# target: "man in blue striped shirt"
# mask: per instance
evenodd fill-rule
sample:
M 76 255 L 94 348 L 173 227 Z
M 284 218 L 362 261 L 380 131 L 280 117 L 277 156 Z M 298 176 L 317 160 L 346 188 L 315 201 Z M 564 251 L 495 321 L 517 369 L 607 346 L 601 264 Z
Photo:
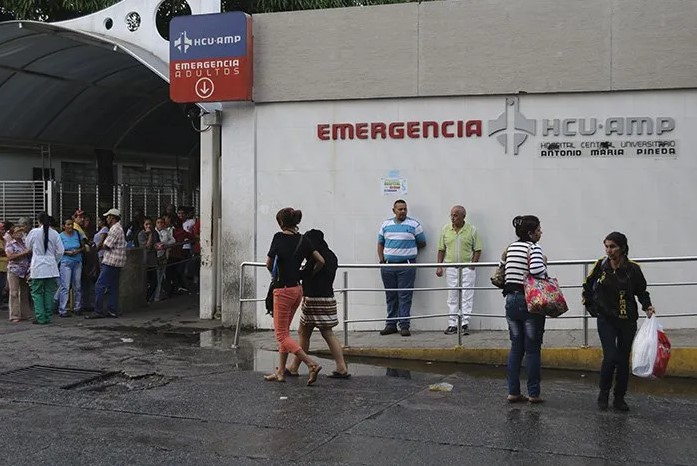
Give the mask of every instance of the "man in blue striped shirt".
M 387 220 L 382 224 L 378 236 L 378 243 L 377 250 L 380 263 L 394 264 L 393 263 L 403 264 L 415 262 L 419 249 L 425 247 L 426 241 L 423 229 L 419 221 L 407 216 L 407 203 L 402 199 L 395 201 L 393 208 L 394 217 Z M 381 278 L 386 289 L 387 319 L 385 328 L 379 334 L 384 335 L 397 333 L 397 324 L 399 324 L 401 336 L 410 336 L 410 313 L 416 269 L 412 267 L 388 267 L 381 269 Z

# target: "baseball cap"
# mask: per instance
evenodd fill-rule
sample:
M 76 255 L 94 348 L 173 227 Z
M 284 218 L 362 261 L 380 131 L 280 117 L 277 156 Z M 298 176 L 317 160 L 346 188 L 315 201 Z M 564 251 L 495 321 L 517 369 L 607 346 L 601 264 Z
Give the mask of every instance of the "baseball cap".
M 111 209 L 110 209 L 105 213 L 102 215 L 105 217 L 109 215 L 116 216 L 120 218 L 121 216 L 120 211 L 117 209 L 113 208 Z

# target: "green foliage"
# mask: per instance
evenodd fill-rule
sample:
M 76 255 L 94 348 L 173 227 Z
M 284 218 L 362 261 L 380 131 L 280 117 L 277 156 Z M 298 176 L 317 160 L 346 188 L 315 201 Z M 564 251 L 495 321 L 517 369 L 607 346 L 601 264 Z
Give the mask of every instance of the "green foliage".
M 3 0 L 0 10 L 0 14 L 16 19 L 24 19 L 51 22 L 65 20 L 84 15 L 100 10 L 117 2 L 119 0 Z
M 2 6 L 0 6 L 0 20 L 17 19 L 25 19 L 51 22 L 69 19 L 92 13 L 117 3 L 118 0 L 2 0 Z M 221 0 L 221 11 L 243 11 L 250 14 L 259 13 L 336 8 L 356 6 L 363 6 L 409 2 L 415 0 Z M 176 5 L 182 0 L 170 0 L 174 10 L 181 9 Z

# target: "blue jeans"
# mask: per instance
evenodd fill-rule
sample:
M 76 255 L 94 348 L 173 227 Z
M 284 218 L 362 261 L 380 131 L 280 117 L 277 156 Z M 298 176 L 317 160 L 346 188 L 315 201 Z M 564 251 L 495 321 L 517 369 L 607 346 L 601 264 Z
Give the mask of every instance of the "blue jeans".
M 388 319 L 393 318 L 399 318 L 399 320 L 390 320 L 386 321 L 386 326 L 396 327 L 398 322 L 400 327 L 408 329 L 410 325 L 409 319 L 411 307 L 413 291 L 409 290 L 401 290 L 397 291 L 385 291 L 386 295 L 387 315 Z M 416 268 L 381 268 L 381 275 L 385 288 L 413 288 L 415 280 Z
M 528 312 L 524 292 L 514 292 L 507 295 L 505 306 L 511 344 L 511 350 L 508 358 L 507 373 L 508 389 L 509 395 L 520 395 L 520 384 L 519 375 L 523 357 L 525 356 L 526 364 L 528 397 L 540 397 L 541 363 L 541 346 L 543 339 L 545 320 L 543 315 L 532 314 Z
M 104 314 L 102 306 L 105 292 L 107 289 L 109 293 L 107 306 L 110 313 L 117 314 L 119 289 L 119 280 L 121 268 L 108 265 L 102 264 L 100 268 L 100 273 L 95 286 L 95 298 L 94 311 L 100 314 Z
M 597 328 L 603 351 L 603 357 L 600 374 L 600 391 L 610 391 L 614 374 L 615 376 L 614 396 L 619 399 L 625 396 L 627 390 L 630 370 L 629 365 L 630 354 L 637 327 L 636 321 L 623 322 L 610 320 L 599 315 L 597 322 Z
M 69 291 L 72 286 L 73 292 L 73 310 L 78 312 L 81 308 L 81 284 L 82 262 L 66 261 L 60 263 L 59 268 L 60 281 L 59 292 L 59 313 L 62 315 L 66 314 L 69 297 Z

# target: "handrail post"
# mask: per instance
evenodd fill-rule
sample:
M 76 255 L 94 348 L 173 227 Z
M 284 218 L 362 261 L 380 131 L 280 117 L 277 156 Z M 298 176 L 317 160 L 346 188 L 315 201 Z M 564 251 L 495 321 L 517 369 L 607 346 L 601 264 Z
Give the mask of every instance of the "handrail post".
M 458 339 L 458 346 L 462 346 L 462 292 L 463 294 L 462 286 L 462 267 L 458 267 L 457 269 L 458 273 L 458 278 L 457 282 L 458 290 L 458 301 L 457 305 L 458 313 L 457 317 L 458 321 L 457 331 Z M 447 279 L 447 269 L 446 271 L 446 281 Z
M 343 314 L 344 340 L 344 347 L 349 347 L 348 332 L 348 278 L 348 271 L 344 271 L 343 274 Z
M 589 348 L 589 335 L 588 328 L 589 324 L 588 321 L 589 317 L 586 309 L 584 305 L 583 314 L 583 344 L 582 348 Z M 589 271 L 589 264 L 583 264 L 583 276 L 582 281 L 583 283 L 588 275 Z
M 233 343 L 231 347 L 235 349 L 239 348 L 239 339 L 240 329 L 242 317 L 242 309 L 243 303 L 242 299 L 244 298 L 243 294 L 244 286 L 244 276 L 245 278 L 244 269 L 245 265 L 243 262 L 240 267 L 240 277 L 238 309 L 238 314 L 235 332 Z

